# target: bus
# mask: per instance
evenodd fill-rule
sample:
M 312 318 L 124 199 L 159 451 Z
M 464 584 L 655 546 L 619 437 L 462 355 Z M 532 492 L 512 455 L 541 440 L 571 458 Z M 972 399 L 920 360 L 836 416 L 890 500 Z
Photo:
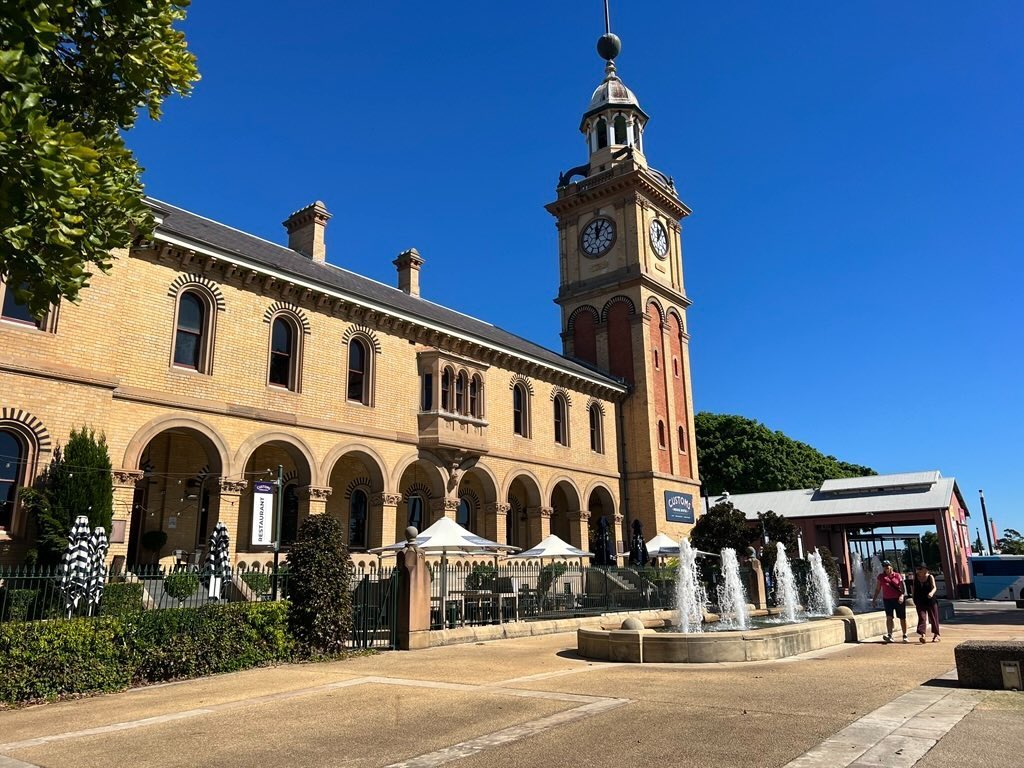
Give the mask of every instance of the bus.
M 987 600 L 1024 600 L 1024 555 L 992 555 L 990 556 L 971 556 L 969 560 L 977 598 Z

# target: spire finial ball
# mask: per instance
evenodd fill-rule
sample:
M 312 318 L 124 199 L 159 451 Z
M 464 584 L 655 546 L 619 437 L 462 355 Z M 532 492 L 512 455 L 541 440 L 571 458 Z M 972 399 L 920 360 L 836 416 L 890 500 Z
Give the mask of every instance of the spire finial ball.
M 605 60 L 610 61 L 617 57 L 621 51 L 621 41 L 619 37 L 613 33 L 609 32 L 601 36 L 597 43 L 597 53 Z

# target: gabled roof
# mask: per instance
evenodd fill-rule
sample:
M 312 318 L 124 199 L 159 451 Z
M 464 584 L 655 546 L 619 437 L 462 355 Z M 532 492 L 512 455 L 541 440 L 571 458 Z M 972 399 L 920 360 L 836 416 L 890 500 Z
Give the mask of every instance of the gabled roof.
M 207 248 L 342 294 L 356 303 L 412 318 L 478 341 L 486 345 L 622 391 L 627 390 L 623 382 L 580 361 L 568 358 L 491 324 L 429 301 L 331 264 L 317 263 L 295 251 L 156 199 L 146 198 L 158 217 L 157 239 L 172 239 Z
M 923 511 L 949 508 L 956 490 L 955 478 L 945 478 L 937 471 L 883 475 L 823 482 L 821 489 L 807 489 L 730 495 L 726 498 L 751 521 L 756 521 L 758 512 L 772 511 L 785 518 L 818 517 Z M 714 504 L 720 500 L 712 497 L 709 503 Z M 826 492 L 826 484 L 831 490 Z

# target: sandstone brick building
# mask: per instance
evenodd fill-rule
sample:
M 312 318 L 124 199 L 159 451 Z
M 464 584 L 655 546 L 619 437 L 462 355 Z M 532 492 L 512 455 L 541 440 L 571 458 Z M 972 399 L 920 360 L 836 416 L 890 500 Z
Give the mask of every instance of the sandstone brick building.
M 395 258 L 398 285 L 394 289 L 327 263 L 323 235 L 331 214 L 317 201 L 286 218 L 288 246 L 271 243 L 162 201 L 149 200 L 158 223 L 153 238 L 120 252 L 111 274 L 95 276 L 80 305 L 62 305 L 37 324 L 0 283 L 0 548 L 0 562 L 16 562 L 25 550 L 28 521 L 17 499 L 73 428 L 86 425 L 106 434 L 114 467 L 115 515 L 111 554 L 142 562 L 200 548 L 217 519 L 228 524 L 236 561 L 268 558 L 269 547 L 252 543 L 253 483 L 275 479 L 283 466 L 282 540 L 287 542 L 307 514 L 333 514 L 346 524 L 354 553 L 394 542 L 409 523 L 421 528 L 445 514 L 485 536 L 526 548 L 551 532 L 585 548 L 600 517 L 613 522 L 623 542 L 631 519 L 642 520 L 646 534 L 684 535 L 700 512 L 680 234 L 686 209 L 669 178 L 648 166 L 643 137 L 648 117 L 614 70 L 615 49 L 580 125 L 590 153 L 587 163 L 563 174 L 549 210 L 558 222 L 563 353 L 557 354 L 484 322 L 430 302 L 419 294 L 420 255 L 412 249 Z M 169 540 L 158 554 L 139 546 L 144 531 L 165 530 Z

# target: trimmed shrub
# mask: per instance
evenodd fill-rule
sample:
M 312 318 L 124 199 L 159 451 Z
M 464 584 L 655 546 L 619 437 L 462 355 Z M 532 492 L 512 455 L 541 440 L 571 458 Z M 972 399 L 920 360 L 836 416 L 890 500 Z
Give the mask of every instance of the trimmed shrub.
M 163 548 L 167 541 L 168 537 L 166 532 L 158 529 L 145 531 L 141 536 L 141 546 L 145 549 L 156 554 Z
M 258 597 L 268 594 L 271 590 L 272 580 L 270 575 L 262 572 L 254 571 L 241 574 L 241 579 L 251 590 Z
M 133 683 L 157 682 L 231 671 L 288 660 L 293 646 L 287 632 L 287 603 L 238 603 L 57 621 L 0 624 L 0 657 L 3 661 L 3 672 L 0 676 L 0 702 L 18 703 L 69 695 L 123 690 Z
M 107 583 L 104 588 L 103 596 L 99 606 L 99 616 L 126 616 L 141 612 L 143 608 L 143 585 L 139 583 Z
M 7 589 L 0 592 L 0 605 L 5 606 L 6 620 L 13 621 L 27 621 L 33 614 L 33 607 L 39 592 L 35 589 Z
M 494 580 L 497 574 L 497 569 L 494 565 L 485 563 L 477 563 L 472 568 L 471 572 L 467 576 L 465 582 L 465 588 L 471 590 L 487 590 L 493 588 Z
M 0 676 L 0 701 L 13 703 L 52 698 L 60 695 L 102 692 L 120 690 L 128 686 L 132 678 L 131 654 L 124 641 L 124 628 L 119 618 L 83 618 L 70 620 L 0 624 L 0 656 L 3 660 L 3 672 Z
M 291 608 L 289 612 L 289 626 L 300 652 L 310 656 L 339 654 L 344 651 L 352 630 L 352 604 L 350 590 L 353 568 L 347 549 L 344 529 L 340 521 L 327 515 L 316 515 L 308 518 L 302 526 L 288 556 L 289 579 L 288 586 Z
M 127 621 L 130 632 L 126 639 L 136 660 L 133 678 L 135 682 L 157 682 L 239 670 L 288 659 L 291 646 L 287 633 L 287 604 L 279 603 L 237 603 L 176 610 L 147 611 Z
M 165 577 L 163 587 L 166 594 L 175 599 L 180 603 L 192 596 L 196 593 L 199 587 L 199 577 L 196 573 L 187 571 L 177 571 L 169 574 Z

